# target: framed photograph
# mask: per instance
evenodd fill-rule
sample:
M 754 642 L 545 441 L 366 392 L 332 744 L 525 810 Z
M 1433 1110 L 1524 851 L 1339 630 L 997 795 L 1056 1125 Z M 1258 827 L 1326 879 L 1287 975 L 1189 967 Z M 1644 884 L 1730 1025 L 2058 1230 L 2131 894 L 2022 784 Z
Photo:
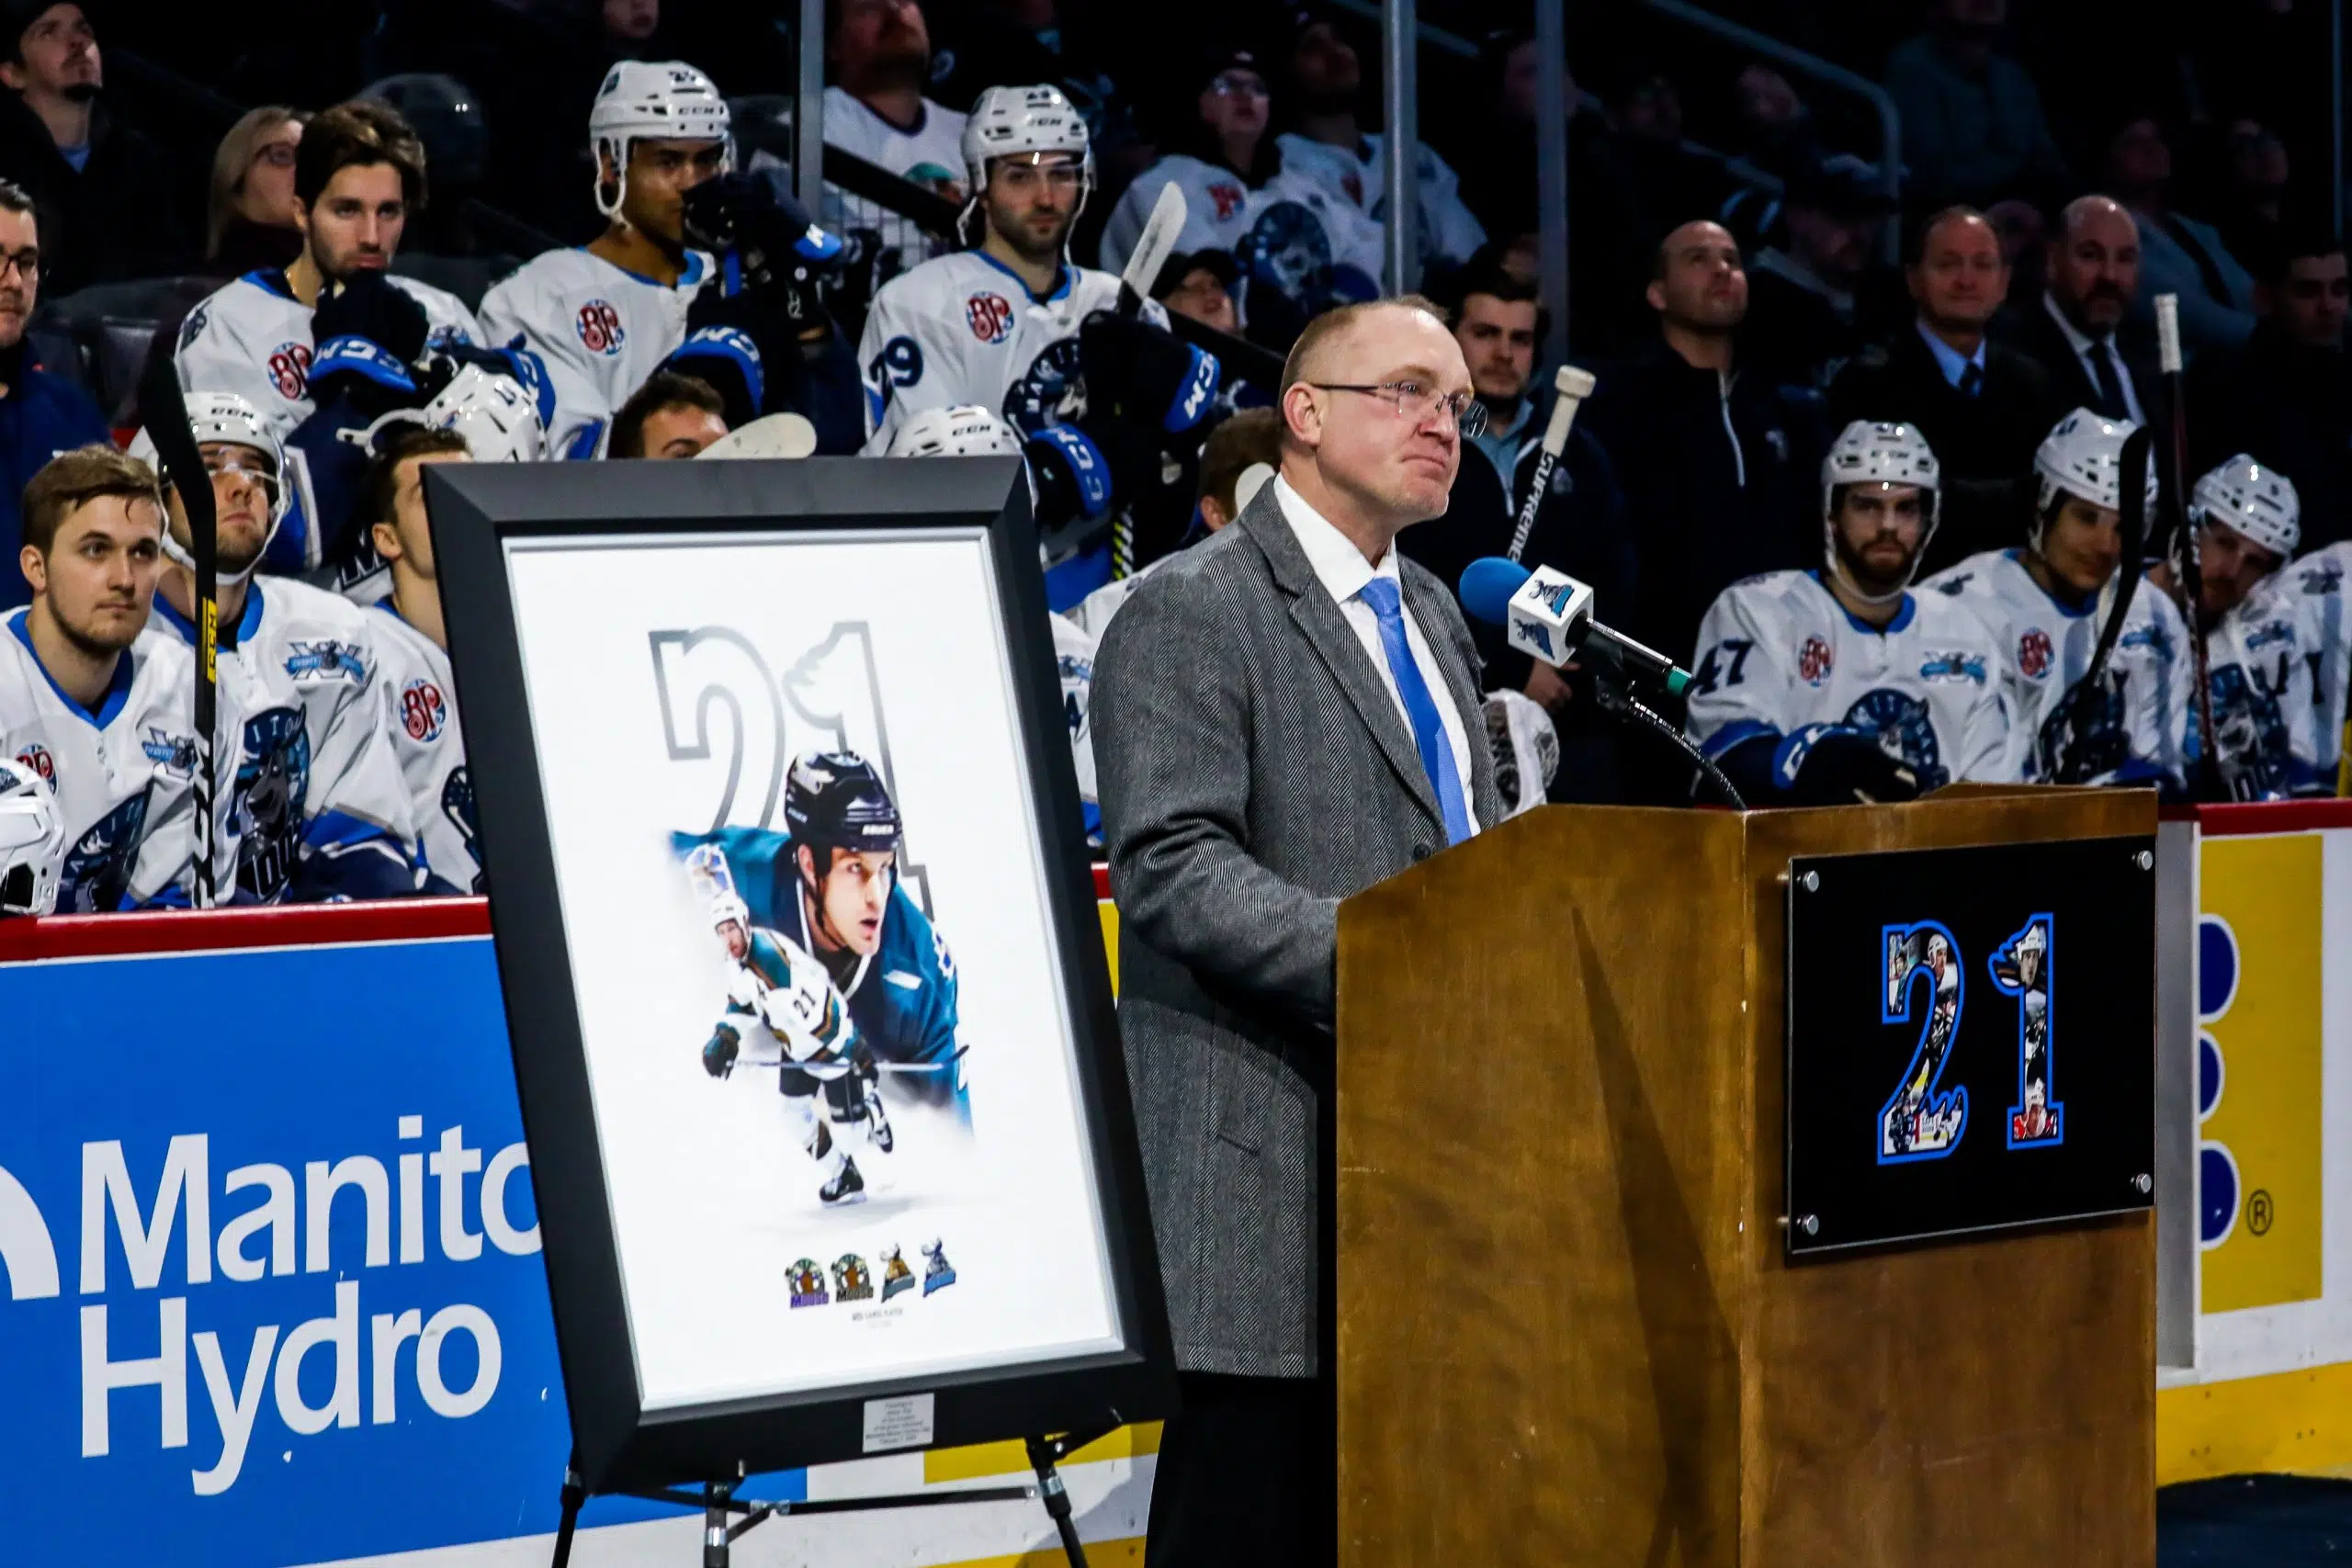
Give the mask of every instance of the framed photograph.
M 1009 460 L 430 466 L 430 512 L 580 1471 L 593 1488 L 658 1484 L 930 1446 L 999 1439 L 1165 1414 L 1173 1368 L 1024 484 Z

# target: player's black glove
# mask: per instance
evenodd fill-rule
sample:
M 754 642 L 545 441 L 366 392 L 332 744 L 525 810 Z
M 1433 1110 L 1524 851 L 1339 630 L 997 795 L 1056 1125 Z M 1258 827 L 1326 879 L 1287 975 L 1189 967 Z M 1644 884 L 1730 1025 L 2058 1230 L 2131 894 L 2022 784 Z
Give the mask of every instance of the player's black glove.
M 1796 805 L 1851 805 L 1859 803 L 1895 803 L 1917 799 L 1921 792 L 1917 773 L 1900 758 L 1886 752 L 1873 737 L 1843 728 L 1830 728 L 1815 739 L 1799 764 L 1790 796 Z
M 718 175 L 690 189 L 684 198 L 684 228 L 689 243 L 711 251 L 721 259 L 718 287 L 703 292 L 729 297 L 748 291 L 770 294 L 774 307 L 799 333 L 813 332 L 826 322 L 823 286 L 845 252 L 842 242 L 819 226 L 808 212 L 760 175 L 740 172 Z
M 712 1037 L 703 1049 L 702 1059 L 706 1072 L 716 1079 L 729 1077 L 740 1054 L 739 1035 L 731 1029 L 720 1028 L 715 1032 Z
M 1218 383 L 1219 367 L 1216 357 L 1176 337 L 1172 332 L 1138 317 L 1101 310 L 1087 317 L 1080 331 L 1080 361 L 1087 389 L 1090 423 L 1104 413 L 1123 425 L 1140 425 L 1175 437 L 1191 431 L 1209 416 Z
M 313 344 L 322 348 L 336 338 L 356 337 L 371 342 L 402 365 L 413 365 L 422 357 L 430 325 L 422 304 L 379 271 L 362 271 L 339 284 L 330 292 L 322 291 L 312 319 Z

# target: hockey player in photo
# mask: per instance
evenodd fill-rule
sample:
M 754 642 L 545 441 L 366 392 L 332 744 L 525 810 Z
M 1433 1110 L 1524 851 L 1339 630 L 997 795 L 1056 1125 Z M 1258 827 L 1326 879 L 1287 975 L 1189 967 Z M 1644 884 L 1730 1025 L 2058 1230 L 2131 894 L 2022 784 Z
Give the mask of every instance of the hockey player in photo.
M 51 796 L 58 863 L 36 856 L 40 908 L 9 897 L 7 913 L 95 913 L 191 901 L 199 855 L 193 784 L 198 750 L 190 704 L 194 680 L 190 655 L 178 645 L 141 638 L 161 565 L 162 505 L 152 469 L 109 446 L 95 446 L 62 453 L 36 472 L 25 491 L 20 568 L 34 592 L 31 604 L 9 613 L 0 645 L 0 755 L 13 761 L 14 772 L 0 791 L 0 812 L 19 827 L 31 808 L 10 805 L 24 779 Z M 232 863 L 226 820 L 232 759 L 216 759 L 216 870 Z M 36 848 L 21 837 L 11 837 L 9 852 Z
M 2334 750 L 2316 750 L 2311 716 L 2320 629 L 2291 592 L 2273 592 L 2300 538 L 2300 499 L 2290 479 L 2240 453 L 2199 478 L 2193 486 L 2188 511 L 2199 548 L 2201 600 L 2194 608 L 2208 648 L 2208 674 L 2219 772 L 2233 801 L 2273 800 L 2334 791 Z M 2149 585 L 2175 604 L 2185 597 L 2169 559 L 2150 570 Z M 2183 730 L 2184 770 L 2194 775 L 2200 740 L 2192 713 Z
M 1114 507 L 1159 500 L 1164 488 L 1163 454 L 1209 418 L 1217 383 L 1218 362 L 1172 335 L 1162 306 L 1147 299 L 1136 317 L 1119 314 L 1120 279 L 1069 262 L 1069 237 L 1095 184 L 1085 122 L 1057 88 L 991 87 L 977 101 L 965 129 L 964 151 L 981 240 L 978 248 L 926 262 L 888 283 L 873 299 L 858 355 L 865 371 L 869 456 L 888 454 L 904 422 L 926 410 L 975 404 L 992 411 L 1021 434 L 1033 473 L 1041 524 L 1105 517 Z
M 463 303 L 444 290 L 387 272 L 410 216 L 426 198 L 424 147 L 405 120 L 387 104 L 363 98 L 329 108 L 307 122 L 297 152 L 294 209 L 304 237 L 302 253 L 284 270 L 255 270 L 224 286 L 190 311 L 180 331 L 175 360 L 184 389 L 234 392 L 265 415 L 282 437 L 311 413 L 312 358 L 341 339 L 373 349 L 345 358 L 373 360 L 385 370 L 416 364 L 433 341 L 482 344 L 482 329 Z
M 817 1196 L 828 1207 L 858 1201 L 865 1192 L 866 1180 L 843 1143 L 854 1128 L 870 1146 L 887 1156 L 895 1148 L 895 1135 L 878 1091 L 879 1070 L 826 970 L 803 949 L 774 930 L 754 926 L 745 903 L 730 890 L 729 871 L 715 846 L 704 845 L 689 855 L 689 876 L 710 898 L 712 928 L 721 945 L 728 977 L 724 1011 L 701 1052 L 704 1068 L 714 1078 L 727 1078 L 741 1067 L 775 1067 L 789 1136 L 816 1163 L 822 1179 Z
M 875 767 L 854 751 L 818 752 L 797 758 L 787 775 L 785 796 L 786 832 L 732 826 L 707 834 L 674 833 L 673 848 L 683 858 L 707 843 L 719 848 L 755 926 L 773 931 L 818 960 L 843 998 L 861 1037 L 880 1061 L 924 1067 L 899 1075 L 910 1098 L 963 1106 L 965 1077 L 959 1043 L 956 970 L 947 944 L 899 881 L 898 862 L 904 829 L 899 812 Z
M 1962 977 L 1949 939 L 1939 931 L 1916 930 L 1889 935 L 1889 1015 L 1902 1006 L 1914 975 L 1923 966 L 1931 985 L 1928 1019 L 1911 1075 L 1883 1112 L 1879 1152 L 1882 1159 L 1915 1158 L 1949 1150 L 1963 1128 L 1967 1111 L 1965 1089 L 1950 1089 L 1939 1098 L 1930 1098 L 1952 1043 L 1960 1009 Z
M 235 395 L 198 390 L 186 399 L 193 434 L 211 479 L 218 516 L 220 752 L 235 760 L 236 898 L 259 903 L 397 897 L 417 892 L 419 874 L 408 793 L 390 736 L 390 700 L 383 689 L 377 618 L 333 592 L 298 581 L 253 575 L 288 506 L 279 442 L 258 411 Z M 195 580 L 187 515 L 167 482 L 164 570 L 142 644 L 185 650 L 194 647 Z M 143 429 L 132 443 L 132 455 L 152 458 L 155 446 Z
M 2185 625 L 2164 593 L 2135 591 L 2123 628 L 2094 691 L 2082 691 L 2123 563 L 2120 523 L 2122 496 L 2121 451 L 2136 426 L 2078 409 L 2058 423 L 2035 453 L 2038 492 L 2025 547 L 1980 552 L 1926 582 L 1975 614 L 1996 637 L 2014 727 L 2010 775 L 2031 783 L 2150 784 L 2177 791 L 2185 775 L 2180 744 L 2189 713 Z M 2152 463 L 2139 477 L 2153 513 L 2156 480 Z
M 1911 592 L 1908 586 L 1934 529 L 1939 468 L 1926 441 L 1909 425 L 1856 422 L 1847 427 L 1822 463 L 1825 562 L 1821 569 L 1769 573 L 1736 583 L 1719 596 L 1702 622 L 1688 732 L 1755 805 L 1825 805 L 1906 800 L 1954 780 L 1998 780 L 2007 765 L 2008 716 L 1999 684 L 1997 653 L 1980 622 L 1942 596 Z

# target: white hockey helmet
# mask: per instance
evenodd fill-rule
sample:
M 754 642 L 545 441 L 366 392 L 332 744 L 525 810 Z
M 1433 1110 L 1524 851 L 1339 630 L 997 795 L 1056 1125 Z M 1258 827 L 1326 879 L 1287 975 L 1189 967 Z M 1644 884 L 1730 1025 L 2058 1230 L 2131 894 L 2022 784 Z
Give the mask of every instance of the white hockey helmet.
M 751 923 L 748 908 L 742 899 L 730 891 L 717 893 L 711 899 L 711 923 L 714 932 L 729 923 L 734 923 L 742 927 L 748 936 L 751 930 Z
M 977 200 L 987 186 L 989 161 L 1012 156 L 1076 155 L 1080 164 L 1082 186 L 1078 210 L 1081 211 L 1094 186 L 1094 164 L 1086 122 L 1058 87 L 1040 85 L 1028 86 L 993 86 L 982 92 L 968 115 L 961 143 L 970 197 Z
M 1008 424 L 982 405 L 961 405 L 956 407 L 925 409 L 910 416 L 894 434 L 887 456 L 922 457 L 946 456 L 1020 455 L 1022 449 L 1019 436 Z
M 727 103 L 707 73 L 685 62 L 622 61 L 610 68 L 599 87 L 591 110 L 589 132 L 596 208 L 606 219 L 617 217 L 625 194 L 630 146 L 639 140 L 711 141 L 728 144 L 728 166 L 731 166 L 730 113 Z M 608 199 L 603 160 L 609 153 L 616 176 Z
M 1856 420 L 1845 428 L 1823 459 L 1821 471 L 1825 558 L 1830 571 L 1838 571 L 1836 517 L 1840 490 L 1859 483 L 1915 487 L 1925 491 L 1921 536 L 1913 562 L 1914 575 L 1937 525 L 1940 485 L 1939 462 L 1924 437 L 1909 423 Z M 1903 587 L 1875 602 L 1897 599 L 1909 584 L 1908 578 Z M 1849 581 L 1848 587 L 1859 593 L 1859 586 Z
M 2033 459 L 2039 491 L 2030 529 L 2030 538 L 2038 547 L 2044 520 L 2060 494 L 2072 494 L 2100 508 L 2120 510 L 2122 496 L 2120 464 L 2123 443 L 2140 428 L 2130 421 L 2113 420 L 2079 407 L 2060 421 L 2040 445 Z M 2156 498 L 2156 473 L 2152 451 L 2144 478 L 2146 502 L 2152 511 Z
M 27 762 L 0 760 L 0 916 L 47 916 L 55 910 L 68 840 L 53 789 Z
M 419 412 L 422 423 L 431 427 L 454 431 L 466 440 L 469 456 L 477 463 L 537 461 L 545 457 L 545 432 L 530 394 L 516 378 L 468 364 Z
M 2300 539 L 2300 499 L 2293 483 L 2283 475 L 2240 453 L 2199 479 L 2193 486 L 2190 511 L 2193 519 L 2222 524 L 2284 560 L 2292 556 Z
M 237 573 L 220 573 L 219 581 L 231 585 L 251 577 L 290 508 L 292 497 L 284 449 L 275 428 L 245 398 L 228 392 L 189 391 L 184 396 L 192 434 L 198 446 L 222 444 L 243 446 L 261 456 L 267 469 L 264 479 L 271 507 L 267 530 L 253 562 Z M 142 426 L 134 435 L 128 453 L 155 469 L 165 491 L 170 485 L 151 434 Z M 160 545 L 166 558 L 193 571 L 194 558 L 173 538 L 167 525 Z

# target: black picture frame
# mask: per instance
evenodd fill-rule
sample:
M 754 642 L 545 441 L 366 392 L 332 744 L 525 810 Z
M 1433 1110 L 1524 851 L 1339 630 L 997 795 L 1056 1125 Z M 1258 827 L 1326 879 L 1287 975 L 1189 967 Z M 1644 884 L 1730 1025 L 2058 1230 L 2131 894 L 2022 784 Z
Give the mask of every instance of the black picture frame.
M 934 1448 L 1159 1419 L 1175 1405 L 1173 1354 L 1043 589 L 1036 533 L 1017 460 L 974 457 L 885 464 L 859 458 L 519 465 L 428 464 L 424 483 L 460 710 L 464 715 L 494 942 L 540 1220 L 578 1472 L 591 1491 L 666 1485 L 863 1457 L 867 1401 L 932 1393 Z M 1079 1093 L 1123 1344 L 1116 1352 L 649 1413 L 643 1409 L 591 1090 L 506 556 L 508 541 L 529 536 L 981 528 L 1010 650 L 1023 756 L 1043 856 L 1050 934 L 1063 954 L 1064 1004 L 1076 1037 Z

